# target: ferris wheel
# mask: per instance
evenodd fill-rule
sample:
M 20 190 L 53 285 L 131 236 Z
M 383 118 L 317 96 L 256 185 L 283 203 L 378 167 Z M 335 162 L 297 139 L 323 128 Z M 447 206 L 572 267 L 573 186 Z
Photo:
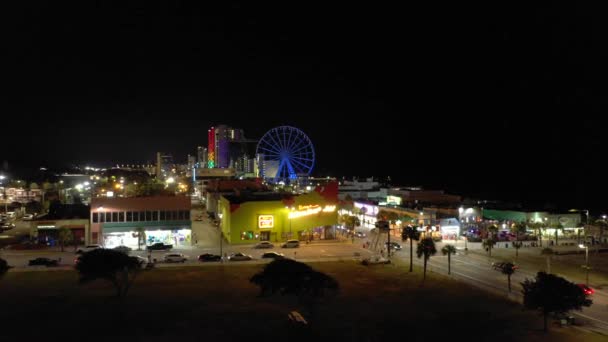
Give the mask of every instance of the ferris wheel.
M 315 158 L 315 151 L 312 143 L 306 134 L 300 130 L 296 128 L 288 126 L 281 126 L 272 129 L 265 134 L 260 140 L 257 146 L 257 153 L 264 165 L 262 174 L 265 178 L 284 179 L 295 179 L 299 176 L 309 176 L 314 166 Z

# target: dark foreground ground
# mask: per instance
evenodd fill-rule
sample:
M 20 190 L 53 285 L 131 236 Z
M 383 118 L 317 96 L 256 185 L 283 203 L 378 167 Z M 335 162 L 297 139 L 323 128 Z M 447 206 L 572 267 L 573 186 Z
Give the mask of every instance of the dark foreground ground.
M 101 281 L 87 285 L 78 285 L 76 272 L 69 271 L 29 272 L 10 272 L 0 282 L 0 321 L 2 325 L 0 340 L 39 341 L 50 340 L 113 341 L 290 341 L 294 340 L 327 341 L 434 341 L 440 339 L 482 341 L 605 341 L 606 337 L 585 332 L 575 327 L 560 328 L 552 325 L 550 334 L 542 334 L 542 319 L 535 313 L 521 311 L 521 306 L 443 277 L 430 274 L 424 284 L 419 270 L 413 274 L 407 272 L 405 267 L 392 265 L 367 267 L 351 262 L 311 264 L 314 268 L 335 277 L 342 288 L 337 296 L 321 300 L 311 316 L 310 307 L 301 305 L 296 299 L 279 295 L 269 298 L 258 298 L 259 289 L 247 280 L 263 266 L 257 265 L 239 265 L 161 269 L 145 272 L 139 278 L 125 301 L 115 300 L 111 286 Z M 289 324 L 286 313 L 299 309 L 311 323 L 305 330 Z

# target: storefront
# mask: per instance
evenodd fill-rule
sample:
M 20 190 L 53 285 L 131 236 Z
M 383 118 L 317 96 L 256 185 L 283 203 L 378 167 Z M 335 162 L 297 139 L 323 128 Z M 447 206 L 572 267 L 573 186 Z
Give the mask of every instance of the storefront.
M 286 196 L 278 193 L 266 194 L 251 194 L 239 196 L 231 195 L 221 196 L 219 203 L 219 215 L 222 232 L 225 238 L 232 244 L 239 244 L 254 243 L 261 241 L 281 242 L 291 239 L 305 240 L 320 239 L 331 239 L 335 237 L 335 227 L 338 223 L 337 204 L 337 184 L 330 183 L 309 193 L 296 196 Z
M 51 246 L 59 245 L 59 232 L 61 228 L 66 228 L 70 230 L 71 234 L 69 245 L 83 245 L 88 242 L 86 240 L 87 233 L 89 230 L 89 221 L 86 219 L 70 219 L 66 220 L 40 220 L 32 221 L 32 235 L 41 243 Z
M 184 222 L 180 223 L 176 222 L 174 226 L 169 226 L 167 222 L 156 225 L 149 223 L 137 226 L 131 225 L 118 226 L 111 223 L 104 225 L 103 232 L 103 245 L 107 248 L 112 248 L 123 245 L 133 248 L 138 248 L 140 232 L 137 227 L 143 228 L 142 246 L 149 245 L 156 243 L 161 243 L 170 244 L 177 248 L 191 245 L 191 239 L 192 233 L 189 222 Z
M 176 247 L 192 245 L 191 217 L 190 216 L 191 202 L 189 197 L 182 196 L 160 197 L 120 198 L 93 198 L 91 217 L 92 243 L 102 243 L 107 249 L 122 245 L 137 249 L 139 244 L 148 245 L 160 242 L 173 245 Z

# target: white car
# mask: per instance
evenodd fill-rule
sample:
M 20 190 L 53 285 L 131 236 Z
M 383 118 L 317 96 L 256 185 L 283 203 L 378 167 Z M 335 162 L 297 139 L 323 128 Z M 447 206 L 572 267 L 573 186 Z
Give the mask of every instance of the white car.
M 83 247 L 79 247 L 76 252 L 78 254 L 86 253 L 87 252 L 97 249 L 102 248 L 102 246 L 97 244 L 93 244 L 95 245 L 88 245 Z
M 274 246 L 273 244 L 267 241 L 262 241 L 255 245 L 254 248 L 273 248 Z
M 244 253 L 236 253 L 229 256 L 229 260 L 232 261 L 248 261 L 253 259 L 252 256 L 243 254 Z
M 32 214 L 26 214 L 21 218 L 25 221 L 30 221 L 34 219 L 34 215 Z
M 281 248 L 297 248 L 301 245 L 300 244 L 299 240 L 289 240 L 281 246 L 283 247 Z
M 173 253 L 169 254 L 166 254 L 164 257 L 164 261 L 168 263 L 179 262 L 184 263 L 188 258 L 184 255 L 180 253 Z

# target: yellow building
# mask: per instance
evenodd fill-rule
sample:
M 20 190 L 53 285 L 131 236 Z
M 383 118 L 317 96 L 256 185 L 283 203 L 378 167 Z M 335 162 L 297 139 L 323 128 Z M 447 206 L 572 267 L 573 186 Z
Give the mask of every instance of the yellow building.
M 267 193 L 240 195 L 227 195 L 221 196 L 219 204 L 219 215 L 222 234 L 230 244 L 248 243 L 255 243 L 259 241 L 266 241 L 277 242 L 292 239 L 304 240 L 309 239 L 330 239 L 335 237 L 335 227 L 338 223 L 337 204 L 337 183 L 322 186 L 309 193 L 301 195 L 287 195 L 275 193 Z

